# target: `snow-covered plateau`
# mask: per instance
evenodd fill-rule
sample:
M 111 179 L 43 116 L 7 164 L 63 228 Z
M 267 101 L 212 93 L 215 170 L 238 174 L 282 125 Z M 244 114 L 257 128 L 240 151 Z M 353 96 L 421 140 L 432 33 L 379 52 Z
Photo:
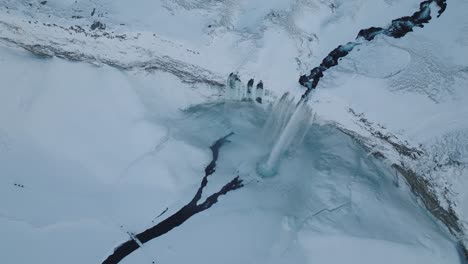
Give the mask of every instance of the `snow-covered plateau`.
M 455 264 L 468 262 L 468 0 L 55 0 L 0 0 L 0 264 L 178 263 L 312 263 L 360 263 Z M 315 85 L 299 83 L 301 75 L 311 79 L 323 74 Z M 364 28 L 372 37 L 356 38 Z M 408 31 L 401 37 L 395 30 Z

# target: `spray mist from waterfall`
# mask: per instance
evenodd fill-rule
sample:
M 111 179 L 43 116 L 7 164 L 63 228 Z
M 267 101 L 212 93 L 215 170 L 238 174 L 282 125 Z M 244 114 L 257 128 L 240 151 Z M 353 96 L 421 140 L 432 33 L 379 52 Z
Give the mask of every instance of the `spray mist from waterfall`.
M 286 152 L 293 149 L 301 144 L 306 134 L 312 123 L 312 110 L 308 105 L 306 100 L 301 100 L 297 104 L 294 99 L 289 93 L 285 93 L 273 106 L 264 128 L 264 134 L 268 144 L 272 145 L 272 149 L 265 159 L 259 162 L 257 166 L 257 172 L 264 177 L 271 177 L 276 174 L 281 159 Z

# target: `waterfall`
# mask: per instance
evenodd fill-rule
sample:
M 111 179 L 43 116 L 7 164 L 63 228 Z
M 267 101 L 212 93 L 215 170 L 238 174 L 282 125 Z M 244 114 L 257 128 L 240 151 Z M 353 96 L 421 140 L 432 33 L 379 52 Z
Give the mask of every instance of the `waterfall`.
M 289 150 L 301 144 L 306 134 L 312 123 L 312 110 L 308 105 L 306 100 L 300 100 L 298 104 L 288 93 L 285 93 L 274 105 L 264 127 L 264 134 L 268 141 L 267 143 L 273 146 L 268 156 L 257 164 L 257 172 L 264 177 L 271 177 L 275 175 L 281 159 L 284 154 Z
M 286 153 L 301 144 L 312 122 L 312 111 L 308 105 L 308 101 L 306 97 L 302 98 L 298 101 L 288 93 L 285 94 L 271 106 L 267 120 L 263 128 L 263 134 L 267 145 L 272 147 L 268 155 L 261 161 L 257 165 L 257 171 L 261 176 L 270 177 L 275 175 L 281 158 Z M 238 73 L 231 73 L 227 79 L 225 95 L 225 100 L 230 101 L 248 101 L 263 105 L 264 86 L 261 80 L 254 87 L 254 78 L 248 81 L 246 86 L 242 84 Z
M 259 104 L 263 104 L 263 97 L 265 93 L 263 83 L 261 79 L 254 89 L 254 79 L 250 79 L 246 85 L 242 82 L 238 73 L 233 72 L 228 76 L 226 84 L 226 88 L 224 96 L 224 99 L 228 101 L 253 101 Z

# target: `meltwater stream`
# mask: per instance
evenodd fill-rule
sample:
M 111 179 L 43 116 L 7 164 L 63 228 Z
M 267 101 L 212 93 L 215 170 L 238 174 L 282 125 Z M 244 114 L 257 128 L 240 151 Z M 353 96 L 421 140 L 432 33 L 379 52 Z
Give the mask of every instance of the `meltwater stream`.
M 258 167 L 258 173 L 268 178 L 275 175 L 281 155 L 286 151 L 293 141 L 301 138 L 306 126 L 304 122 L 309 123 L 312 112 L 307 104 L 309 95 L 312 90 L 316 88 L 325 71 L 337 65 L 340 59 L 346 56 L 357 46 L 361 45 L 366 41 L 372 41 L 377 35 L 382 35 L 395 38 L 400 38 L 412 31 L 416 27 L 424 27 L 431 19 L 431 5 L 435 5 L 438 9 L 438 17 L 446 10 L 446 0 L 427 0 L 420 3 L 420 9 L 412 15 L 399 18 L 394 20 L 385 28 L 377 27 L 373 27 L 361 30 L 358 34 L 356 40 L 339 46 L 333 50 L 324 58 L 319 66 L 312 69 L 309 75 L 300 76 L 299 83 L 306 88 L 306 90 L 299 101 L 294 108 L 291 108 L 293 100 L 287 98 L 290 96 L 286 93 L 273 108 L 271 114 L 272 118 L 278 121 L 267 123 L 267 130 L 273 129 L 281 131 L 275 138 L 272 149 L 267 159 L 259 162 Z M 283 104 L 290 104 L 284 108 Z M 271 123 L 275 124 L 271 128 Z
M 312 69 L 309 75 L 302 75 L 299 79 L 299 83 L 307 89 L 302 98 L 306 100 L 311 90 L 316 88 L 325 71 L 337 65 L 338 65 L 340 59 L 346 56 L 357 46 L 361 45 L 367 41 L 372 41 L 377 36 L 381 35 L 396 38 L 400 38 L 413 31 L 413 28 L 419 27 L 422 28 L 432 19 L 431 14 L 431 6 L 435 6 L 438 10 L 438 17 L 444 12 L 447 6 L 446 0 L 427 0 L 420 3 L 419 10 L 414 13 L 410 16 L 406 16 L 393 20 L 386 28 L 378 27 L 372 27 L 360 30 L 355 40 L 339 46 L 330 52 L 322 61 L 320 65 Z

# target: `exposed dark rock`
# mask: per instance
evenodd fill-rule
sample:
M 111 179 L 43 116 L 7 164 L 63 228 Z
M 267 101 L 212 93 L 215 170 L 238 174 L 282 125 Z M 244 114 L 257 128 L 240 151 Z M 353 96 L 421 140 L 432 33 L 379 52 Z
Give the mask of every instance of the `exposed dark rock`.
M 221 88 L 225 86 L 224 81 L 212 72 L 192 64 L 188 64 L 171 58 L 168 56 L 158 57 L 156 56 L 146 61 L 139 61 L 132 63 L 125 63 L 120 61 L 107 58 L 101 58 L 88 54 L 77 51 L 69 51 L 64 49 L 60 46 L 45 45 L 24 43 L 10 38 L 2 38 L 0 35 L 0 40 L 6 41 L 23 48 L 29 51 L 33 54 L 42 58 L 46 58 L 57 57 L 73 61 L 80 61 L 92 63 L 101 63 L 123 70 L 144 70 L 149 72 L 158 71 L 162 71 L 170 73 L 178 77 L 182 82 L 190 84 L 196 84 L 196 83 L 208 85 L 212 87 Z M 126 39 L 126 35 L 108 35 L 100 34 L 92 35 L 79 26 L 76 25 L 69 28 L 59 27 L 70 34 L 75 33 L 81 33 L 91 37 L 97 37 L 116 38 L 123 41 Z
M 448 209 L 443 208 L 438 198 L 432 190 L 432 184 L 421 175 L 418 174 L 403 164 L 392 164 L 391 166 L 403 177 L 410 188 L 413 194 L 419 198 L 423 205 L 432 215 L 443 223 L 454 236 L 455 238 L 459 239 L 464 236 L 464 230 L 460 227 L 462 226 L 457 215 L 450 205 Z M 348 135 L 358 142 L 363 148 L 377 158 L 382 160 L 387 158 L 381 152 L 373 151 L 374 146 L 368 144 L 367 140 L 354 132 L 339 126 L 337 128 L 344 133 Z M 459 243 L 461 255 L 466 258 L 462 261 L 468 262 L 468 251 L 464 244 L 460 241 Z M 398 151 L 402 149 L 411 149 L 408 147 L 401 144 L 399 148 L 394 148 Z M 394 141 L 392 145 L 397 145 Z M 403 151 L 402 155 L 407 155 Z
M 252 93 L 253 83 L 254 85 L 254 80 L 253 78 L 249 80 L 247 84 L 247 95 L 250 97 Z
M 41 5 L 43 5 L 47 4 L 48 1 L 44 1 L 40 2 Z
M 248 87 L 253 87 L 254 81 L 253 77 L 252 79 L 249 80 L 247 84 Z
M 446 225 L 452 234 L 456 236 L 460 235 L 461 231 L 459 220 L 452 208 L 450 206 L 446 211 L 441 205 L 435 194 L 430 190 L 431 184 L 429 181 L 422 177 L 418 175 L 413 171 L 403 165 L 393 164 L 392 167 L 396 169 L 405 179 L 410 187 L 413 193 L 418 196 L 423 203 L 427 210 L 429 210 L 432 214 Z
M 103 23 L 99 21 L 95 21 L 90 27 L 91 30 L 96 30 L 96 29 L 100 30 L 104 30 L 106 29 L 106 25 Z
M 422 150 L 400 143 L 401 141 L 394 135 L 388 133 L 384 135 L 380 130 L 384 129 L 386 128 L 378 124 L 376 125 L 364 117 L 364 114 L 357 114 L 353 109 L 349 108 L 348 112 L 357 118 L 358 118 L 361 127 L 366 130 L 370 132 L 373 136 L 382 140 L 388 143 L 393 146 L 396 151 L 400 154 L 404 156 L 408 157 L 412 159 L 416 159 L 425 153 Z
M 459 245 L 459 250 L 461 251 L 460 253 L 460 257 L 463 261 L 463 257 L 464 259 L 465 260 L 461 263 L 463 264 L 467 264 L 468 262 L 468 251 L 466 247 L 461 243 Z
M 257 84 L 256 89 L 259 90 L 263 90 L 263 83 L 260 79 L 260 82 Z
M 360 30 L 360 31 L 358 34 L 358 38 L 361 37 L 369 41 L 373 40 L 377 35 L 381 34 L 384 29 L 379 27 L 371 27 L 369 28 Z

